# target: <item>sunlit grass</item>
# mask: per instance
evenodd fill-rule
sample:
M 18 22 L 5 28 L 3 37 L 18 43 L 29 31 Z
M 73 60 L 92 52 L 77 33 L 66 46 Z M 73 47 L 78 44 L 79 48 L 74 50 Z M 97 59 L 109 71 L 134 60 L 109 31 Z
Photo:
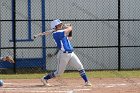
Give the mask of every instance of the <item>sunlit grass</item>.
M 86 73 L 89 78 L 122 78 L 126 77 L 124 78 L 130 78 L 128 77 L 133 78 L 140 78 L 140 71 L 87 71 Z M 0 79 L 36 79 L 40 78 L 46 74 L 44 73 L 37 74 L 39 73 L 35 74 L 0 74 Z M 74 71 L 76 72 L 66 72 L 59 77 L 66 78 L 79 78 L 80 76 L 78 72 L 79 71 Z

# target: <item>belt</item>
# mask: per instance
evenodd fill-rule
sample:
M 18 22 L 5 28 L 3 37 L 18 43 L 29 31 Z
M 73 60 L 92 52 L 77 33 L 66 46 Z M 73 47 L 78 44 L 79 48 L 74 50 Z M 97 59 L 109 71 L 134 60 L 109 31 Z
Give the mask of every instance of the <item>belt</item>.
M 62 53 L 72 53 L 74 51 L 65 51 Z

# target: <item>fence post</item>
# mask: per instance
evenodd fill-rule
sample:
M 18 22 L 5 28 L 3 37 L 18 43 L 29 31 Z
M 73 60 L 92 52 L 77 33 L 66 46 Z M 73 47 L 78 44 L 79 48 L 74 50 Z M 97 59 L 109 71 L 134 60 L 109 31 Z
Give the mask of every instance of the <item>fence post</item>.
M 12 0 L 12 25 L 13 39 L 13 44 L 14 58 L 15 62 L 14 67 L 14 71 L 16 74 L 16 0 Z
M 43 58 L 43 62 L 44 66 L 43 69 L 46 69 L 46 39 L 44 35 L 42 39 L 42 43 L 43 49 L 42 48 Z M 45 32 L 45 0 L 41 0 L 42 12 L 42 32 Z
M 121 13 L 120 8 L 121 7 L 120 2 L 120 0 L 118 0 L 118 71 L 122 70 L 121 69 L 121 25 L 120 22 L 121 24 L 120 19 L 121 15 L 120 17 Z
M 28 39 L 32 40 L 31 39 L 31 0 L 28 0 L 28 32 L 29 36 L 28 34 Z
M 1 19 L 2 21 L 1 16 L 1 8 L 2 10 L 1 5 L 0 3 L 0 58 L 1 56 Z

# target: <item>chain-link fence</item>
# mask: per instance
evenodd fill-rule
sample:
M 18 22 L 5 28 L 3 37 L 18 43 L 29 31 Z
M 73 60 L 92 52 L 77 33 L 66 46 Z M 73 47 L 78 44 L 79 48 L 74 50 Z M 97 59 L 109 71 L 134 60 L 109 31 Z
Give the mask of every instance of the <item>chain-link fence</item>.
M 46 70 L 55 70 L 56 66 L 56 59 L 57 51 L 56 46 L 53 40 L 51 35 L 46 37 L 40 37 L 34 40 L 32 39 L 33 35 L 38 33 L 43 32 L 50 28 L 50 23 L 53 19 L 57 19 L 57 18 L 61 19 L 65 23 L 71 23 L 73 26 L 73 38 L 72 43 L 75 49 L 74 51 L 77 55 L 83 64 L 86 70 L 106 70 L 113 69 L 117 70 L 126 69 L 140 69 L 139 59 L 140 60 L 139 54 L 140 54 L 139 48 L 140 46 L 139 34 L 140 24 L 139 25 L 140 17 L 140 5 L 139 7 L 140 1 L 138 0 L 60 0 L 0 0 L 0 45 L 0 56 L 11 55 L 15 59 L 16 63 L 14 64 L 9 63 L 1 61 L 0 64 L 0 69 L 2 73 L 6 73 L 5 70 L 9 70 L 15 72 L 27 72 L 25 73 L 32 72 L 41 72 Z M 69 66 L 68 65 L 67 70 L 76 70 Z

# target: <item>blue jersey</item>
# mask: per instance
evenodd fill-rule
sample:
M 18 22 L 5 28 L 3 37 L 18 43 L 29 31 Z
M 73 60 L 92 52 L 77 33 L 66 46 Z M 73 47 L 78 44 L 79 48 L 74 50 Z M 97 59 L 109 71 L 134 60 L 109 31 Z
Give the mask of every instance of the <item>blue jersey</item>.
M 68 39 L 68 38 L 65 34 L 64 30 L 59 30 L 55 32 L 53 32 L 53 37 L 55 41 L 58 48 L 64 52 L 72 52 L 73 50 L 73 48 L 69 40 Z

